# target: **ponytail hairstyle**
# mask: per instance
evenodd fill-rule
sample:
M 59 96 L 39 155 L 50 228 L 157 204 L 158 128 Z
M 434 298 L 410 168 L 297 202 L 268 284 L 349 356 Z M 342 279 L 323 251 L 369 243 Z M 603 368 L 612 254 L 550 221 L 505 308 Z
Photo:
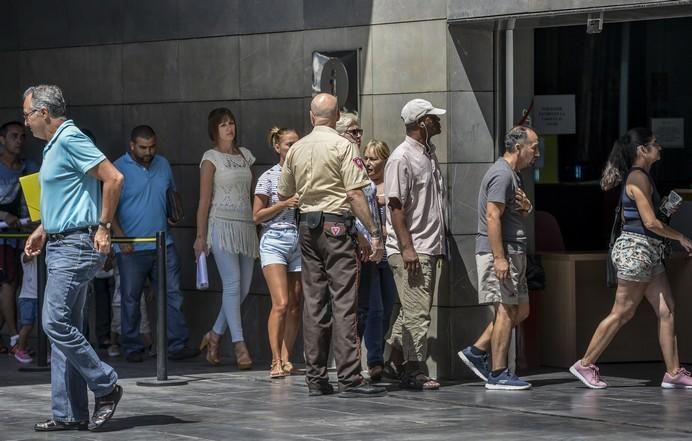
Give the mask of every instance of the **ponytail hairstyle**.
M 630 129 L 627 133 L 616 140 L 611 151 L 600 181 L 601 188 L 605 191 L 612 189 L 620 184 L 632 166 L 637 156 L 637 150 L 639 146 L 646 145 L 653 139 L 653 134 L 649 128 L 638 127 Z
M 300 135 L 296 129 L 292 128 L 280 128 L 274 125 L 269 131 L 267 137 L 267 141 L 273 149 L 275 145 L 280 143 L 282 136 L 288 133 L 294 133 L 300 137 Z

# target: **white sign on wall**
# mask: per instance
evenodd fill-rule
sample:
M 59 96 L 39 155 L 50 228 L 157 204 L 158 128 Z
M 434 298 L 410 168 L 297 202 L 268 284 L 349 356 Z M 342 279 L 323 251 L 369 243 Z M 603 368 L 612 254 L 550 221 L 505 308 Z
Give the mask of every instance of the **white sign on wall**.
M 659 145 L 665 148 L 684 148 L 684 118 L 651 118 L 651 129 Z
M 536 95 L 534 98 L 534 126 L 540 135 L 575 134 L 576 128 L 575 95 Z

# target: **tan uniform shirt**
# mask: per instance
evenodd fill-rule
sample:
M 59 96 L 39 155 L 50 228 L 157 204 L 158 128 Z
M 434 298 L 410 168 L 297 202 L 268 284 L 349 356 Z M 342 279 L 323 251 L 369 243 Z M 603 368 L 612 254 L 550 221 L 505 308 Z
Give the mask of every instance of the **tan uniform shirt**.
M 388 200 L 392 198 L 400 199 L 415 250 L 418 254 L 435 255 L 446 255 L 445 221 L 446 217 L 446 191 L 434 145 L 430 145 L 430 150 L 409 136 L 393 152 L 386 163 L 384 178 L 385 196 Z M 387 255 L 400 254 L 399 244 L 391 220 L 391 212 L 388 208 L 386 215 L 387 232 L 386 245 Z
M 347 191 L 367 186 L 370 182 L 362 160 L 359 154 L 357 146 L 338 134 L 335 130 L 327 126 L 316 126 L 311 133 L 294 144 L 287 154 L 277 188 L 279 196 L 289 197 L 297 193 L 299 197 L 299 208 L 301 212 L 320 211 L 340 215 L 350 210 L 350 205 L 347 199 Z

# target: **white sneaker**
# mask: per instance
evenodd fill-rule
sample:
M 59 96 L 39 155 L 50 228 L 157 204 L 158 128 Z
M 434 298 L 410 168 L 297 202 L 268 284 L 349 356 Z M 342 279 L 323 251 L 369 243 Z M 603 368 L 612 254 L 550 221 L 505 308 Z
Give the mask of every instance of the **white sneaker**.
M 116 344 L 113 344 L 109 346 L 108 351 L 108 356 L 111 357 L 117 357 L 121 355 L 120 346 Z

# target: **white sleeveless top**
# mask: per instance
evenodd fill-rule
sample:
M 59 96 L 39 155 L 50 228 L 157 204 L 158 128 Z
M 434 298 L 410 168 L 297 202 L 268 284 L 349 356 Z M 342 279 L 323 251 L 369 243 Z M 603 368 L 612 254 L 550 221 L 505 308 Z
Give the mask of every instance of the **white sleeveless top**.
M 215 168 L 211 206 L 209 214 L 207 242 L 211 249 L 217 246 L 231 253 L 242 254 L 254 258 L 258 257 L 258 241 L 256 227 L 252 220 L 251 193 L 252 180 L 251 165 L 255 163 L 255 158 L 247 148 L 240 147 L 241 155 L 236 155 L 220 152 L 214 149 L 206 150 L 200 162 L 200 168 L 203 161 L 207 160 L 213 164 Z M 212 243 L 212 231 L 216 232 L 219 243 Z

